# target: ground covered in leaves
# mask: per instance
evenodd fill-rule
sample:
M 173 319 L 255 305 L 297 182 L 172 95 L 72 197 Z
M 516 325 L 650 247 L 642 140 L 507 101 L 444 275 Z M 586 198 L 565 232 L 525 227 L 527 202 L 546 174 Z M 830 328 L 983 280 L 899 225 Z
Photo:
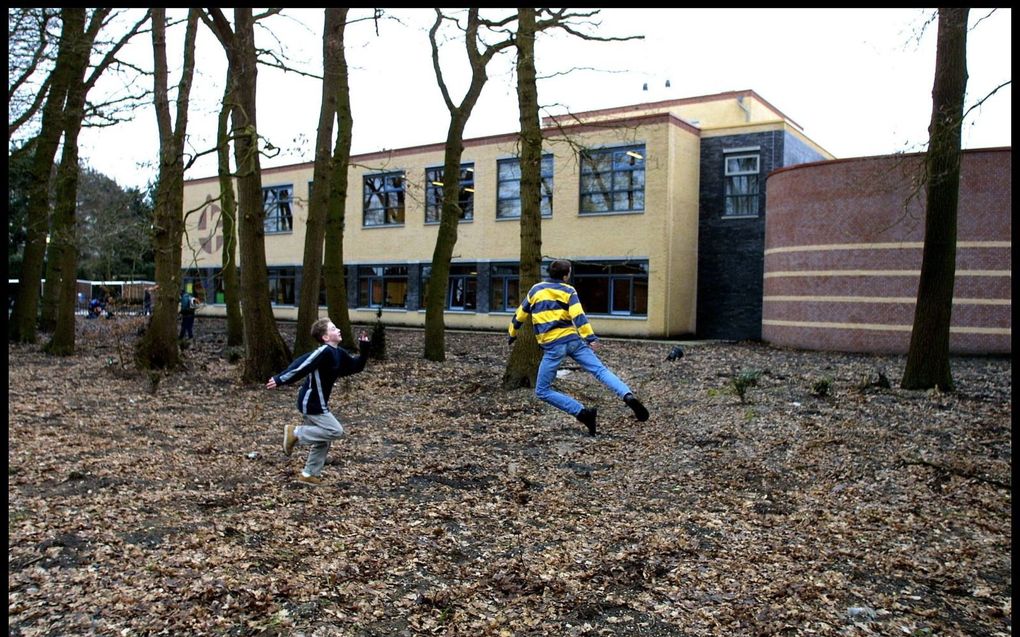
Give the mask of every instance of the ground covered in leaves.
M 624 404 L 569 363 L 558 386 L 599 407 L 599 434 L 592 439 L 578 422 L 536 400 L 528 390 L 505 392 L 499 386 L 507 352 L 502 334 L 448 333 L 446 362 L 425 362 L 421 331 L 388 329 L 387 359 L 338 384 L 331 402 L 350 433 L 330 453 L 324 484 L 314 488 L 294 481 L 306 449 L 287 459 L 280 450 L 283 425 L 298 423 L 293 387 L 273 392 L 240 384 L 218 320 L 199 318 L 185 373 L 163 376 L 134 372 L 127 363 L 139 318 L 80 323 L 78 355 L 61 360 L 43 356 L 37 346 L 9 346 L 9 635 L 506 635 L 691 637 L 713 635 L 1011 635 L 1011 359 L 954 358 L 955 393 L 898 390 L 904 358 L 783 351 L 756 344 L 689 344 L 682 359 L 666 361 L 672 343 L 606 340 L 599 355 L 643 397 L 653 416 L 638 424 Z

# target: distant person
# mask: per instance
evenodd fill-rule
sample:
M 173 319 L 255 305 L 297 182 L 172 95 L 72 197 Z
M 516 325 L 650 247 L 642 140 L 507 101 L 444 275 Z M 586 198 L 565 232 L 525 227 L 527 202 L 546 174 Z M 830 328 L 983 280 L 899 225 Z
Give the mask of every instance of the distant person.
M 179 339 L 183 339 L 186 337 L 193 340 L 194 336 L 193 332 L 196 310 L 200 303 L 196 297 L 191 294 L 186 289 L 181 292 L 180 304 L 181 326 L 179 335 Z
M 560 364 L 568 355 L 584 369 L 619 396 L 632 410 L 638 421 L 647 421 L 649 412 L 627 385 L 605 366 L 594 352 L 598 341 L 579 301 L 576 290 L 566 283 L 571 275 L 571 262 L 557 259 L 548 266 L 549 279 L 532 286 L 510 322 L 508 343 L 512 344 L 525 320 L 530 314 L 538 343 L 544 352 L 537 375 L 535 393 L 538 398 L 571 415 L 584 424 L 592 436 L 596 435 L 597 407 L 586 407 L 575 399 L 551 388 Z
M 148 316 L 152 313 L 152 303 L 153 299 L 152 294 L 152 288 L 148 287 L 144 288 L 143 303 L 143 315 Z
M 312 324 L 311 335 L 315 341 L 321 343 L 320 347 L 295 359 L 288 368 L 279 374 L 269 378 L 265 387 L 269 390 L 304 379 L 298 393 L 297 406 L 303 417 L 302 425 L 285 425 L 284 430 L 283 450 L 287 457 L 291 455 L 295 446 L 301 444 L 311 446 L 304 468 L 296 477 L 301 483 L 315 485 L 322 482 L 322 471 L 332 442 L 343 436 L 346 431 L 329 409 L 328 403 L 333 386 L 338 378 L 355 374 L 363 370 L 368 359 L 369 340 L 364 330 L 359 335 L 360 354 L 355 357 L 339 347 L 342 337 L 340 331 L 329 318 L 321 318 Z

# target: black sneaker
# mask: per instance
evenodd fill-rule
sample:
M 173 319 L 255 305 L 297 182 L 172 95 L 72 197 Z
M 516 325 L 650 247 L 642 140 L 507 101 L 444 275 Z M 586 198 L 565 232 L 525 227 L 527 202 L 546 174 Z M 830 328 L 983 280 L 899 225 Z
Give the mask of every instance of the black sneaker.
M 591 408 L 584 408 L 575 416 L 579 421 L 586 425 L 588 431 L 591 436 L 596 436 L 597 407 L 593 407 Z
M 649 412 L 644 406 L 632 393 L 628 393 L 624 399 L 625 403 L 632 409 L 637 420 L 643 422 L 648 420 L 649 416 Z

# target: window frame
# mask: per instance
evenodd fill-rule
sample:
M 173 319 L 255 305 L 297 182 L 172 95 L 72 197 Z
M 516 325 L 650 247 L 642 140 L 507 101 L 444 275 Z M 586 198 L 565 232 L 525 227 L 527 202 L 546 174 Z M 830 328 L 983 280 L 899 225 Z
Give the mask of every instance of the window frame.
M 571 285 L 577 289 L 579 297 L 586 314 L 609 316 L 628 316 L 648 319 L 648 291 L 650 267 L 648 260 L 608 261 L 575 262 L 571 277 Z M 617 309 L 617 283 L 628 283 L 626 309 Z M 601 285 L 601 293 L 593 291 L 590 281 L 605 280 Z M 587 268 L 601 268 L 604 272 L 589 272 Z M 637 267 L 642 273 L 624 270 Z M 591 303 L 592 298 L 599 299 L 599 303 Z M 606 311 L 601 309 L 604 298 Z
M 293 215 L 294 189 L 292 183 L 262 187 L 263 226 L 266 235 L 289 234 L 293 233 Z M 280 197 L 280 192 L 288 193 L 285 197 Z M 273 195 L 271 200 L 269 194 Z
M 441 223 L 445 170 L 444 166 L 425 167 L 425 212 L 424 221 L 426 225 L 433 225 Z M 460 164 L 459 195 L 458 202 L 461 209 L 460 222 L 473 222 L 474 195 L 475 191 L 474 184 L 474 162 L 465 162 Z
M 631 145 L 584 149 L 579 153 L 579 189 L 578 214 L 583 216 L 642 213 L 646 210 L 645 199 L 648 157 L 645 144 L 631 144 Z M 625 195 L 629 203 L 628 207 L 616 207 L 621 194 Z M 596 207 L 596 200 L 602 200 L 602 204 Z M 603 166 L 608 156 L 608 167 Z M 609 184 L 604 183 L 607 175 Z M 622 157 L 630 157 L 626 161 Z
M 448 278 L 446 296 L 444 300 L 444 311 L 473 313 L 478 312 L 478 263 L 451 263 Z M 432 268 L 430 264 L 421 266 L 420 275 L 420 288 L 422 292 L 422 307 L 427 307 L 427 290 Z M 454 302 L 456 289 L 454 284 L 458 281 L 464 281 L 464 300 L 468 297 L 469 291 L 475 302 L 469 308 L 465 302 L 458 305 Z
M 406 309 L 410 281 L 408 266 L 399 264 L 357 265 L 357 308 Z M 391 287 L 403 282 L 403 304 L 388 304 L 387 301 L 390 297 L 389 291 Z M 375 302 L 374 295 L 377 283 L 381 298 L 381 302 Z
M 362 194 L 362 228 L 391 227 L 399 227 L 405 225 L 406 217 L 406 175 L 404 170 L 367 173 L 362 176 L 363 189 Z M 369 181 L 377 179 L 381 181 L 379 190 L 369 191 Z M 369 223 L 369 212 L 378 213 L 381 221 Z M 379 206 L 370 205 L 370 197 L 379 197 L 383 205 Z M 392 185 L 393 178 L 399 178 L 399 188 Z M 390 201 L 391 195 L 395 196 L 395 201 Z
M 503 220 L 520 219 L 521 214 L 520 173 L 520 157 L 515 157 L 497 160 L 497 173 L 496 206 L 495 214 L 497 220 Z M 540 179 L 541 198 L 540 203 L 541 218 L 546 219 L 553 217 L 554 167 L 554 156 L 550 153 L 544 153 L 541 158 Z M 517 214 L 502 214 L 502 203 L 517 201 L 515 208 Z M 504 177 L 502 166 L 510 166 L 516 164 L 516 177 Z M 505 184 L 516 184 L 511 187 L 511 195 L 507 196 L 503 195 Z
M 722 218 L 738 218 L 759 217 L 761 213 L 761 182 L 760 178 L 761 164 L 761 156 L 760 149 L 745 148 L 745 149 L 724 150 L 723 173 L 724 180 L 723 187 L 723 197 Z M 730 161 L 754 158 L 755 166 L 753 170 L 730 170 Z M 745 188 L 749 191 L 753 185 L 753 192 L 744 192 Z M 738 184 L 744 183 L 740 186 L 738 191 Z
M 297 306 L 297 292 L 296 281 L 298 268 L 294 266 L 268 266 L 267 271 L 267 277 L 271 306 Z

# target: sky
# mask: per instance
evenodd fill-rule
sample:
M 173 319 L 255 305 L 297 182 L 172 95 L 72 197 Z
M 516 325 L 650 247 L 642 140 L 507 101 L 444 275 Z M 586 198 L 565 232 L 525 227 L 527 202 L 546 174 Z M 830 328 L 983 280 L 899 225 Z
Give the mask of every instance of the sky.
M 936 23 L 923 27 L 935 9 L 638 9 L 603 9 L 584 30 L 604 37 L 642 35 L 645 39 L 622 42 L 592 42 L 561 34 L 540 33 L 536 48 L 542 116 L 750 89 L 784 113 L 820 146 L 839 158 L 922 151 L 927 139 L 935 58 Z M 450 118 L 436 83 L 427 31 L 435 17 L 432 9 L 396 9 L 376 28 L 370 20 L 347 26 L 347 55 L 354 122 L 353 154 L 443 142 Z M 970 9 L 967 108 L 985 99 L 964 122 L 963 148 L 1011 146 L 1011 84 L 992 91 L 1011 80 L 1011 9 Z M 263 168 L 311 161 L 321 93 L 319 80 L 262 66 L 259 71 L 258 124 L 263 135 L 281 151 L 275 158 L 263 158 Z M 159 143 L 152 106 L 137 111 L 131 121 L 106 129 L 85 129 L 81 139 L 81 156 L 91 167 L 125 185 L 143 188 L 154 178 Z M 226 63 L 216 39 L 204 27 L 200 30 L 198 62 L 188 131 L 191 151 L 207 150 L 213 143 Z M 320 74 L 322 9 L 289 9 L 265 22 L 255 37 L 262 46 L 284 46 L 293 67 Z M 515 132 L 518 125 L 511 47 L 490 64 L 488 82 L 465 130 L 466 138 Z M 455 102 L 461 102 L 469 69 L 462 42 L 452 41 L 442 49 L 442 65 Z M 151 42 L 144 37 L 125 53 L 151 69 Z M 216 174 L 212 156 L 195 164 L 185 177 L 198 178 Z M 353 9 L 348 19 L 368 16 L 367 9 Z M 170 31 L 170 40 L 179 42 L 183 33 Z M 172 85 L 180 68 L 171 68 Z M 112 83 L 97 90 L 116 90 Z

